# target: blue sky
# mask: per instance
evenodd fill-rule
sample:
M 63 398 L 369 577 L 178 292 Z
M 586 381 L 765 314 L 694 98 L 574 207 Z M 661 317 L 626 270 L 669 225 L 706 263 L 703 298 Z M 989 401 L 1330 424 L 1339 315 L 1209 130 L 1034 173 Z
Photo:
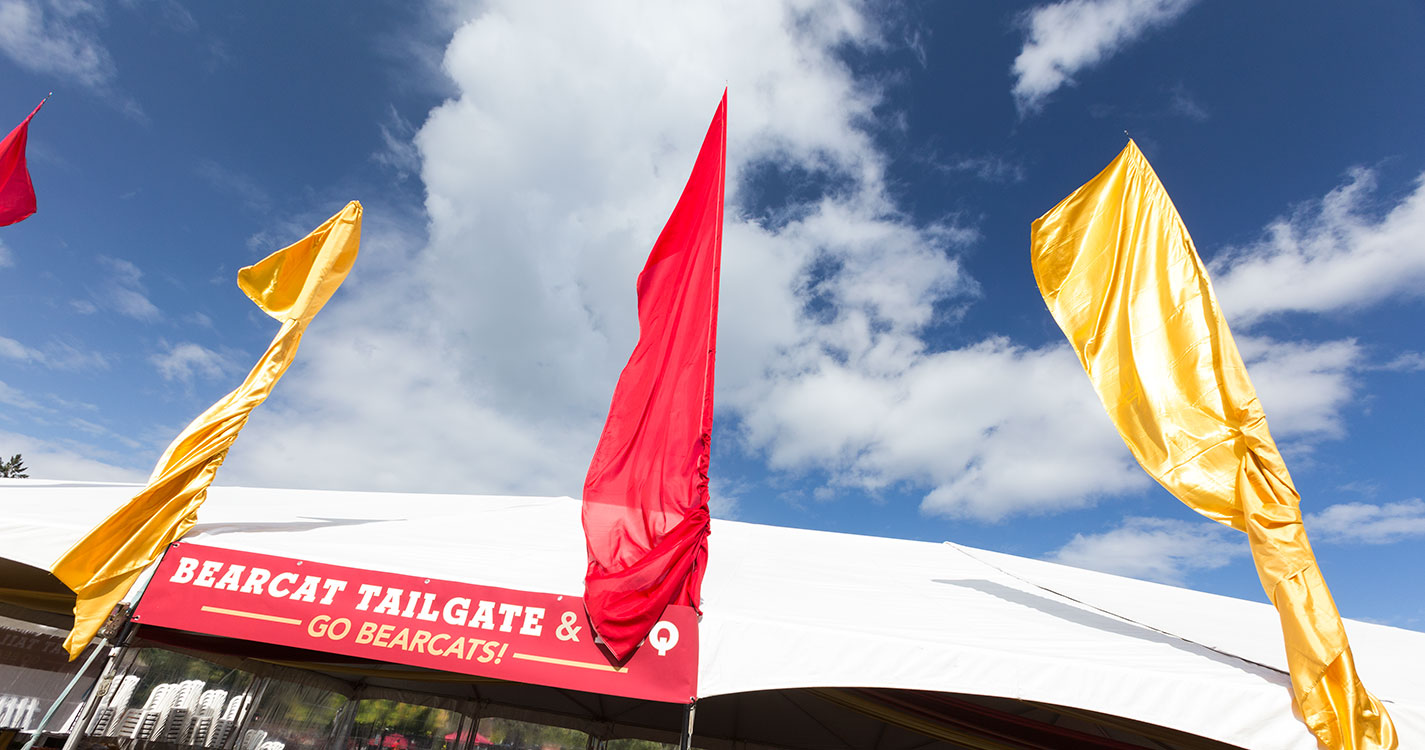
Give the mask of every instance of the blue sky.
M 1104 167 L 1132 134 L 1165 182 L 1203 255 L 1297 485 L 1325 574 L 1345 615 L 1425 630 L 1425 460 L 1425 192 L 1424 7 L 1410 2 L 1281 5 L 1170 0 L 1072 0 L 1063 3 L 754 1 L 737 3 L 221 4 L 0 0 L 0 127 L 12 127 L 51 89 L 56 93 L 31 125 L 29 159 L 40 207 L 34 218 L 0 230 L 0 454 L 23 453 L 34 477 L 140 480 L 185 422 L 239 382 L 277 329 L 234 286 L 236 270 L 300 237 L 353 198 L 367 207 L 362 254 L 349 281 L 310 329 L 296 364 L 252 421 L 218 477 L 223 484 L 577 496 L 614 383 L 636 337 L 634 278 L 675 200 L 724 85 L 729 88 L 729 167 L 712 486 L 715 515 L 758 522 L 968 544 L 1263 600 L 1244 539 L 1189 512 L 1135 467 L 1037 294 L 1028 263 L 1028 223 Z

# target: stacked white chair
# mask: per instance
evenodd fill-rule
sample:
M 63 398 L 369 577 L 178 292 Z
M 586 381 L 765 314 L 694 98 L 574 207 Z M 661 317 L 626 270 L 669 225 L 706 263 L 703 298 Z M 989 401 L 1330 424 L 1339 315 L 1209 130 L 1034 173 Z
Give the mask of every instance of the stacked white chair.
M 235 727 L 240 723 L 245 713 L 248 701 L 246 693 L 241 693 L 231 697 L 221 715 L 215 722 L 206 744 L 207 747 L 220 748 L 225 745 Z
M 163 713 L 159 724 L 152 739 L 169 743 L 179 743 L 187 733 L 190 723 L 197 708 L 200 695 L 204 686 L 202 681 L 194 679 L 174 684 L 174 689 L 170 691 L 167 709 Z
M 265 730 L 247 730 L 243 735 L 240 750 L 259 750 L 267 740 L 268 734 Z
M 211 689 L 203 692 L 199 698 L 197 710 L 191 723 L 189 731 L 183 740 L 184 744 L 199 746 L 211 747 L 210 740 L 212 734 L 220 713 L 227 698 L 227 691 L 219 689 Z
M 122 718 L 128 709 L 134 692 L 139 682 L 139 676 L 127 675 L 112 685 L 110 693 L 105 698 L 86 732 L 91 735 L 113 736 L 118 732 Z

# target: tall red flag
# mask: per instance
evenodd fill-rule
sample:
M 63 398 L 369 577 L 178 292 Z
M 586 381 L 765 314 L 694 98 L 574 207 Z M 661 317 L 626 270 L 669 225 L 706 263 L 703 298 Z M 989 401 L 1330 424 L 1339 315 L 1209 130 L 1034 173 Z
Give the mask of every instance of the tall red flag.
M 699 608 L 709 529 L 708 477 L 723 214 L 727 95 L 725 91 L 682 195 L 653 248 L 637 283 L 640 338 L 616 386 L 605 427 L 584 482 L 582 514 L 588 549 L 585 602 L 593 627 L 617 659 L 625 659 L 649 633 L 669 603 Z
M 25 154 L 29 122 L 46 101 L 42 100 L 30 114 L 0 142 L 0 226 L 14 224 L 32 215 L 36 210 L 36 200 L 26 163 Z

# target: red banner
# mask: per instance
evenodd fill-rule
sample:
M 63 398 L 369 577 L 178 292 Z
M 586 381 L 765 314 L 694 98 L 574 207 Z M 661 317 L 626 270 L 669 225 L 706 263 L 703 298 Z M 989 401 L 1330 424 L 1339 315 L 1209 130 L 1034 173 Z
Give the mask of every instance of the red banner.
M 670 605 L 638 651 L 623 665 L 616 664 L 596 640 L 581 598 L 460 583 L 182 543 L 170 546 L 133 617 L 139 623 L 447 671 L 650 700 L 684 703 L 695 695 L 698 652 L 697 617 L 691 607 Z

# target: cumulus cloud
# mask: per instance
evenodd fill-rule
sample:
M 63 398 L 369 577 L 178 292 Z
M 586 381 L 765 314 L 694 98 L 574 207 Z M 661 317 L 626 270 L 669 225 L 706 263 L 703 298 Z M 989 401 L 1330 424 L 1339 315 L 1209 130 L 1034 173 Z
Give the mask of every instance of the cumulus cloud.
M 834 482 L 874 491 L 902 481 L 930 487 L 921 509 L 935 515 L 997 520 L 1016 513 L 1057 510 L 1088 505 L 1100 496 L 1139 489 L 1148 484 L 1106 417 L 1075 357 L 1065 346 L 1026 350 L 1000 338 L 963 349 L 929 354 L 910 352 L 893 368 L 869 367 L 823 355 L 813 366 L 772 379 L 744 417 L 751 443 L 767 450 L 773 468 L 819 467 L 830 474 Z
M 192 342 L 183 342 L 167 346 L 166 350 L 151 356 L 150 360 L 164 380 L 177 381 L 187 384 L 191 383 L 196 375 L 205 378 L 216 378 L 238 369 L 233 360 L 229 356 Z
M 1048 96 L 1061 87 L 1074 84 L 1075 73 L 1101 63 L 1148 32 L 1171 23 L 1192 5 L 1193 0 L 1064 0 L 1030 10 L 1020 18 L 1026 34 L 1024 47 L 1014 61 L 1012 69 L 1016 80 L 1012 92 L 1021 115 L 1039 111 Z
M 1069 565 L 1180 586 L 1192 572 L 1223 567 L 1234 559 L 1250 553 L 1245 535 L 1212 521 L 1185 521 L 1161 518 L 1135 517 L 1126 519 L 1119 527 L 1097 534 L 1077 534 L 1066 545 L 1050 555 L 1048 559 Z
M 632 3 L 621 11 L 497 1 L 456 29 L 443 63 L 456 92 L 428 116 L 414 136 L 429 225 L 370 212 L 354 276 L 309 331 L 297 362 L 270 402 L 257 412 L 224 469 L 227 481 L 299 486 L 577 495 L 616 381 L 637 336 L 635 277 L 686 179 L 724 82 L 729 85 L 728 201 L 719 328 L 718 439 L 780 473 L 826 477 L 818 497 L 842 491 L 919 493 L 925 513 L 986 520 L 1079 507 L 1151 486 L 1110 425 L 1073 354 L 1062 344 L 1032 349 L 998 337 L 940 350 L 927 341 L 929 327 L 977 300 L 978 288 L 956 259 L 978 236 L 973 226 L 916 223 L 897 207 L 884 180 L 887 159 L 869 130 L 881 91 L 850 73 L 838 55 L 849 46 L 883 45 L 879 30 L 853 3 L 749 3 L 733 11 L 713 5 Z M 1304 344 L 1249 351 L 1278 434 L 1305 437 L 1336 434 L 1356 347 L 1345 341 L 1321 351 Z M 744 178 L 770 173 L 796 177 L 808 189 L 769 207 Z M 739 492 L 713 465 L 713 495 L 733 514 Z M 501 73 L 513 65 L 523 71 L 518 82 Z
M 1376 180 L 1373 170 L 1358 168 L 1351 171 L 1347 182 L 1317 201 L 1301 207 L 1295 214 L 1272 222 L 1259 242 L 1221 252 L 1211 263 L 1215 291 L 1233 323 L 1250 323 L 1280 312 L 1322 313 L 1361 308 L 1393 298 L 1425 296 L 1425 173 L 1417 181 L 1412 191 L 1382 214 L 1373 198 Z
M 1335 504 L 1318 513 L 1306 515 L 1306 527 L 1313 540 L 1328 543 L 1348 543 L 1387 544 L 1425 535 L 1425 500 L 1414 498 L 1395 503 L 1375 504 L 1356 502 Z
M 251 426 L 271 439 L 247 441 L 254 475 L 271 482 L 501 491 L 577 493 L 613 387 L 637 335 L 634 280 L 684 181 L 725 82 L 730 93 L 728 190 L 719 351 L 719 391 L 723 410 L 751 410 L 770 369 L 801 357 L 813 365 L 824 352 L 886 371 L 914 352 L 915 332 L 931 322 L 939 301 L 974 292 L 951 252 L 974 233 L 956 225 L 918 225 L 897 211 L 884 182 L 885 160 L 867 129 L 880 94 L 873 84 L 857 81 L 837 56 L 845 47 L 881 45 L 878 29 L 852 3 L 747 3 L 735 9 L 713 4 L 630 3 L 620 11 L 492 2 L 455 32 L 443 64 L 458 93 L 431 113 L 414 138 L 427 191 L 428 243 L 412 249 L 410 238 L 372 219 L 362 254 L 409 259 L 406 269 L 360 279 L 360 295 L 340 296 L 311 331 L 282 401 Z M 763 223 L 747 217 L 741 177 L 763 169 L 795 171 L 825 189 Z M 303 434 L 308 425 L 323 436 L 380 433 L 375 439 L 313 440 Z M 293 462 L 288 451 L 321 452 L 321 460 Z M 385 455 L 396 468 L 390 475 L 373 476 Z M 523 71 L 518 81 L 502 73 L 513 64 Z
M 1265 337 L 1237 336 L 1236 341 L 1268 419 L 1272 433 L 1278 439 L 1313 439 L 1341 437 L 1345 432 L 1343 411 L 1350 405 L 1356 389 L 1354 374 L 1363 364 L 1364 352 L 1354 340 L 1320 342 L 1278 341 Z

